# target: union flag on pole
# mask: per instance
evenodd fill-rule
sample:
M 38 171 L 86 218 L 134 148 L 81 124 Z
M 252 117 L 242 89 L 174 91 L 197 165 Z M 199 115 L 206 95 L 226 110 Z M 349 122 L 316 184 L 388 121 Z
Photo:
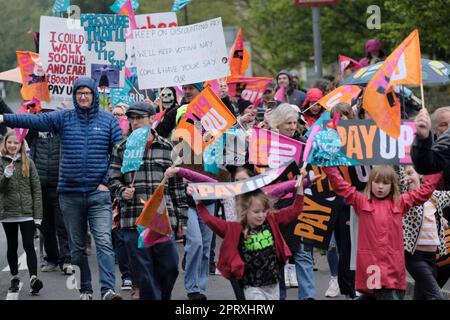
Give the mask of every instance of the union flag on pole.
M 361 91 L 361 90 L 358 86 L 350 85 L 345 85 L 337 88 L 326 95 L 317 102 L 329 111 L 337 104 L 343 102 L 350 104 L 348 105 L 353 105 L 353 101 L 357 98 Z
M 22 85 L 21 94 L 24 100 L 32 100 L 34 97 L 40 101 L 51 102 L 50 93 L 48 88 L 48 84 L 43 66 L 39 59 L 39 54 L 32 52 L 26 52 L 16 51 L 17 57 L 21 75 L 22 77 Z
M 164 196 L 164 184 L 160 184 L 154 193 L 149 200 L 146 201 L 140 200 L 145 204 L 142 212 L 135 224 L 141 226 L 148 228 L 162 235 L 169 236 L 173 233 L 171 226 L 170 220 L 167 209 Z
M 244 46 L 242 31 L 243 30 L 239 30 L 232 48 L 231 51 L 229 66 L 230 66 L 231 76 L 243 76 L 248 68 L 250 61 L 250 57 L 247 51 Z
M 173 134 L 173 138 L 181 138 L 187 142 L 196 155 L 201 155 L 205 148 L 219 137 L 233 125 L 238 121 L 231 112 L 217 96 L 209 86 L 208 86 L 190 102 L 187 108 L 186 113 L 180 121 Z
M 379 128 L 384 131 L 390 136 L 396 139 L 400 136 L 400 121 L 399 108 L 391 106 L 391 104 L 387 103 L 386 95 L 390 87 L 397 85 L 402 85 L 406 84 L 413 85 L 420 85 L 422 82 L 421 57 L 419 35 L 417 28 L 396 48 L 386 60 L 368 84 L 363 99 L 363 107 L 369 114 Z

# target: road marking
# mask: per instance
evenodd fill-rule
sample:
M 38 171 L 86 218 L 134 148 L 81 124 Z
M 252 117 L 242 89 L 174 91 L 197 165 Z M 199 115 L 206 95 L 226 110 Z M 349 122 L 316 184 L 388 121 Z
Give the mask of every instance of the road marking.
M 23 282 L 20 282 L 19 287 L 19 291 L 14 293 L 12 292 L 8 292 L 5 300 L 17 300 L 19 299 L 19 295 L 21 290 L 23 286 Z
M 18 270 L 28 270 L 26 258 L 26 254 L 25 252 L 19 257 L 18 262 Z M 11 271 L 10 270 L 9 264 L 8 266 L 3 269 L 2 271 L 7 272 Z

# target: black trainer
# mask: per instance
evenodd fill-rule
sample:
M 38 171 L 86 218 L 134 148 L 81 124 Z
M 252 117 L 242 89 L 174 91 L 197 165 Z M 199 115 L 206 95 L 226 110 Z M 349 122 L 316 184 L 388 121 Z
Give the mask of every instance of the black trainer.
M 30 292 L 32 295 L 36 295 L 43 287 L 43 285 L 42 281 L 37 278 L 35 276 L 31 278 L 30 283 Z
M 19 291 L 19 288 L 20 282 L 19 278 L 13 278 L 11 281 L 11 285 L 9 289 L 9 293 L 10 292 L 14 293 Z

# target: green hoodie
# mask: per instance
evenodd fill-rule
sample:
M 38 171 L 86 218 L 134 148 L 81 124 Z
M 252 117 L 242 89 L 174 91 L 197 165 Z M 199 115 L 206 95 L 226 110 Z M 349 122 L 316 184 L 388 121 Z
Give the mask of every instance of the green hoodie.
M 0 166 L 0 220 L 15 217 L 31 217 L 34 219 L 42 219 L 42 199 L 41 188 L 38 174 L 34 162 L 30 159 L 28 160 L 30 164 L 30 176 L 25 178 L 22 174 L 22 161 L 20 154 L 14 158 L 14 172 L 11 178 L 6 178 L 4 174 L 5 167 L 10 164 L 13 159 L 9 156 L 1 155 Z

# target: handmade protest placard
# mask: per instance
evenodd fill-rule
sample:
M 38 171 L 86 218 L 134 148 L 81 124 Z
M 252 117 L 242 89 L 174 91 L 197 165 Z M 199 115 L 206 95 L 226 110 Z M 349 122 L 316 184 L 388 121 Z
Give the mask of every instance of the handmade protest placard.
M 283 165 L 276 169 L 267 170 L 265 173 L 241 181 L 222 183 L 193 183 L 195 191 L 192 195 L 195 200 L 223 199 L 254 191 L 270 184 L 282 181 L 294 179 L 299 170 L 294 160 L 291 161 Z
M 133 41 L 135 50 L 139 87 L 141 89 L 159 88 L 169 86 L 177 86 L 225 77 L 229 75 L 228 58 L 221 18 L 217 18 L 196 24 L 172 28 L 148 29 L 135 30 Z
M 177 16 L 175 12 L 164 12 L 160 13 L 144 14 L 139 15 L 135 15 L 135 20 L 137 29 L 143 29 L 166 28 L 170 28 L 178 26 Z M 136 67 L 136 58 L 135 53 L 134 46 L 132 41 L 126 40 L 126 53 L 127 55 L 126 66 L 129 70 Z
M 200 155 L 205 149 L 209 145 L 220 136 L 236 122 L 236 118 L 210 88 L 206 88 L 188 105 L 186 113 L 180 121 L 173 134 L 173 138 L 181 138 L 187 142 L 196 155 Z
M 48 82 L 48 87 L 51 94 L 52 103 L 60 105 L 72 106 L 72 97 L 73 83 L 78 77 L 86 75 L 86 69 L 84 51 L 85 36 L 79 20 L 74 21 L 79 27 L 75 28 L 70 24 L 68 19 L 56 17 L 41 16 L 40 23 L 40 38 L 39 47 L 40 57 L 46 73 Z
M 249 139 L 249 162 L 259 166 L 268 166 L 271 168 L 277 168 L 281 164 L 293 159 L 299 164 L 304 144 L 301 142 L 269 130 L 252 127 L 252 133 Z
M 85 51 L 86 61 L 86 75 L 92 78 L 96 81 L 98 87 L 104 87 L 115 88 L 124 86 L 125 72 L 125 52 L 126 30 L 129 26 L 129 17 L 125 15 L 107 14 L 83 14 L 81 17 L 81 24 L 84 28 L 86 43 Z
M 342 141 L 341 150 L 347 157 L 357 161 L 363 165 L 388 165 L 411 164 L 410 151 L 414 139 L 415 131 L 415 126 L 413 122 L 409 121 L 403 121 L 400 128 L 400 136 L 396 140 L 390 137 L 376 126 L 375 122 L 368 120 L 347 120 L 345 121 L 340 121 L 337 126 L 337 130 Z

